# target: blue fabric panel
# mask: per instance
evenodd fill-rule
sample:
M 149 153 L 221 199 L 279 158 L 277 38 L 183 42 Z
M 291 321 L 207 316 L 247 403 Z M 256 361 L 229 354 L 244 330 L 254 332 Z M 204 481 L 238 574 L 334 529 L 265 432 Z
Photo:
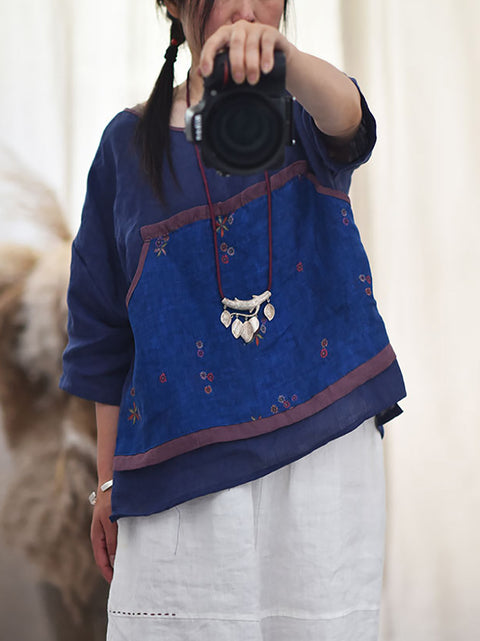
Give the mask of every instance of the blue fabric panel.
M 296 424 L 279 429 L 273 433 L 239 441 L 211 445 L 176 457 L 163 463 L 132 471 L 115 472 L 112 499 L 112 521 L 124 516 L 146 515 L 168 509 L 187 500 L 241 484 L 263 476 L 305 455 L 334 439 L 348 433 L 370 417 L 397 401 L 401 376 L 398 365 L 395 361 L 386 371 L 364 384 L 349 395 L 320 412 Z
M 134 334 L 136 348 L 131 393 L 125 395 L 121 408 L 116 455 L 128 455 L 143 452 L 175 438 L 214 426 L 239 424 L 269 416 L 305 402 L 375 356 L 388 345 L 388 339 L 372 294 L 370 269 L 349 205 L 343 199 L 319 193 L 307 178 L 300 176 L 273 192 L 273 303 L 277 310 L 272 322 L 264 321 L 265 333 L 259 333 L 259 340 L 247 345 L 220 324 L 221 304 L 217 286 L 210 219 L 198 221 L 151 242 L 141 278 L 130 300 L 129 315 Z M 221 268 L 225 296 L 247 299 L 266 290 L 268 281 L 268 207 L 265 195 L 250 202 L 219 222 L 217 231 L 221 255 L 227 260 Z M 287 399 L 287 405 L 278 402 L 279 396 Z

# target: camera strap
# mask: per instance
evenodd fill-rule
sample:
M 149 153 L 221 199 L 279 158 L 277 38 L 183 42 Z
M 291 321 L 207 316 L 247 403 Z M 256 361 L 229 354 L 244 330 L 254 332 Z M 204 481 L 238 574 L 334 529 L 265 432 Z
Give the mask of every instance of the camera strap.
M 220 321 L 227 329 L 231 327 L 232 336 L 237 339 L 241 337 L 246 343 L 250 343 L 254 338 L 260 327 L 258 315 L 263 304 L 266 303 L 263 312 L 266 319 L 271 322 L 275 315 L 275 308 L 270 301 L 272 281 L 272 257 L 273 253 L 272 232 L 272 203 L 270 179 L 267 171 L 264 172 L 268 205 L 269 262 L 269 272 L 267 289 L 262 294 L 254 295 L 249 300 L 230 299 L 225 296 L 223 291 L 217 237 L 217 223 L 215 219 L 214 210 L 209 188 L 198 145 L 194 144 L 197 158 L 204 185 L 208 203 L 213 236 L 217 283 L 220 296 L 223 307 L 223 311 L 220 317 Z M 189 73 L 188 71 L 186 85 L 186 96 L 187 108 L 190 108 L 190 98 Z

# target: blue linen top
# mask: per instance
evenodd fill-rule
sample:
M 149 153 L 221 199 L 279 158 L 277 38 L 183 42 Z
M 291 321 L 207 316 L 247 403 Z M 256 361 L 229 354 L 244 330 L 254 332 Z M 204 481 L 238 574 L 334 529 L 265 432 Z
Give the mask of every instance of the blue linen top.
M 183 130 L 171 128 L 172 155 L 179 186 L 164 163 L 165 204 L 158 202 L 140 166 L 133 138 L 139 116 L 132 110 L 121 111 L 106 128 L 90 172 L 81 224 L 72 246 L 68 338 L 60 387 L 83 398 L 120 407 L 112 500 L 112 520 L 129 515 L 146 515 L 164 510 L 184 501 L 255 479 L 303 456 L 376 415 L 378 427 L 401 411 L 396 404 L 405 394 L 402 377 L 373 296 L 371 273 L 347 196 L 353 170 L 368 159 L 375 143 L 375 122 L 362 95 L 363 125 L 348 150 L 349 160 L 335 159 L 314 121 L 298 102 L 293 103 L 297 145 L 287 148 L 283 167 L 270 173 L 272 193 L 273 268 L 272 299 L 277 314 L 271 322 L 264 318 L 251 344 L 236 339 L 219 321 L 222 308 L 216 279 L 212 232 L 206 195 L 193 146 L 187 142 Z M 267 199 L 263 175 L 221 177 L 212 169 L 205 169 L 214 206 L 223 288 L 228 297 L 248 298 L 265 290 L 268 282 L 268 232 Z

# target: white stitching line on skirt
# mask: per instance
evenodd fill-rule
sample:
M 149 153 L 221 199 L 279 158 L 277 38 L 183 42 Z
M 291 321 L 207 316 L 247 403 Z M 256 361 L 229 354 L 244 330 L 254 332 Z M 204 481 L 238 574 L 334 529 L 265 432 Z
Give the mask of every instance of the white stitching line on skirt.
M 108 609 L 108 614 L 127 616 L 144 617 L 163 617 L 161 618 L 170 617 L 176 617 L 176 613 L 158 613 L 136 612 L 119 611 Z
M 279 613 L 265 614 L 259 618 L 246 617 L 238 618 L 225 617 L 212 615 L 196 616 L 179 616 L 175 613 L 157 613 L 135 612 L 119 611 L 108 609 L 109 614 L 134 617 L 175 618 L 178 620 L 191 620 L 242 622 L 257 623 L 264 620 L 272 618 L 281 618 L 315 622 L 323 622 L 343 618 L 358 613 L 368 613 L 379 612 L 378 606 L 351 608 L 341 612 L 320 617 L 314 616 L 300 616 L 290 613 L 291 614 Z

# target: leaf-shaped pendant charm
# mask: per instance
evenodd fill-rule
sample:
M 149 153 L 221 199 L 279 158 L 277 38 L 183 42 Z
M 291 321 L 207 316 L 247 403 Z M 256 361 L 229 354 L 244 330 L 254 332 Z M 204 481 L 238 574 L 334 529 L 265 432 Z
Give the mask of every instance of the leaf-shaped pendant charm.
M 254 334 L 253 328 L 250 321 L 246 321 L 243 325 L 241 332 L 241 336 L 246 343 L 250 343 L 252 341 Z
M 243 323 L 237 318 L 232 324 L 231 328 L 232 334 L 237 340 L 240 336 L 242 331 L 243 325 Z
M 275 310 L 274 306 L 270 303 L 269 303 L 265 306 L 264 310 L 264 314 L 266 318 L 270 321 L 274 318 L 275 314 Z
M 221 315 L 220 319 L 223 325 L 227 328 L 229 327 L 232 321 L 232 317 L 231 313 L 227 310 L 225 309 Z
M 249 324 L 251 325 L 254 335 L 255 334 L 259 328 L 260 324 L 260 323 L 257 317 L 255 316 L 249 320 Z

